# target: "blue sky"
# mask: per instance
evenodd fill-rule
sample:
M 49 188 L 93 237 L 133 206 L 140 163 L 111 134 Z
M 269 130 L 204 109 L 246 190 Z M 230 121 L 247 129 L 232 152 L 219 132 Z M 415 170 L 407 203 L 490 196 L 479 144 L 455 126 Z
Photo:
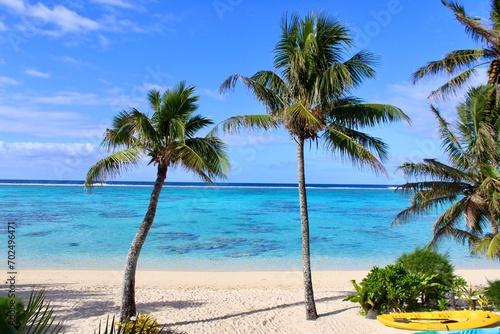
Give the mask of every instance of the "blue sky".
M 138 0 L 39 1 L 29 0 L 0 0 L 0 179 L 19 179 L 83 180 L 89 167 L 105 154 L 98 148 L 103 134 L 117 111 L 134 107 L 147 113 L 146 93 L 153 88 L 163 91 L 183 80 L 196 87 L 201 113 L 219 122 L 233 115 L 266 112 L 241 85 L 233 93 L 222 96 L 218 92 L 219 85 L 231 74 L 238 73 L 249 76 L 260 70 L 272 69 L 273 49 L 280 35 L 279 21 L 285 12 L 303 15 L 312 11 L 326 11 L 350 27 L 357 43 L 353 52 L 366 48 L 380 57 L 376 79 L 365 82 L 354 94 L 366 101 L 393 104 L 403 109 L 412 119 L 412 126 L 403 123 L 368 131 L 390 144 L 390 158 L 385 164 L 389 177 L 378 176 L 368 170 L 360 170 L 313 146 L 306 156 L 306 175 L 308 183 L 348 183 L 401 184 L 405 179 L 394 168 L 405 161 L 443 157 L 436 131 L 436 123 L 429 109 L 427 96 L 443 79 L 430 80 L 414 87 L 410 82 L 411 73 L 428 61 L 438 59 L 451 50 L 477 47 L 466 35 L 463 28 L 439 0 L 346 0 L 314 1 L 206 0 L 202 1 Z M 227 182 L 296 182 L 295 144 L 285 131 L 249 132 L 225 137 L 233 166 Z M 121 180 L 154 181 L 155 168 L 143 166 L 121 176 Z M 469 14 L 487 18 L 490 1 L 460 0 Z M 172 170 L 166 181 L 197 181 L 192 175 L 180 170 Z M 458 98 L 438 105 L 445 115 L 451 116 Z M 477 83 L 486 81 L 484 72 L 475 79 Z

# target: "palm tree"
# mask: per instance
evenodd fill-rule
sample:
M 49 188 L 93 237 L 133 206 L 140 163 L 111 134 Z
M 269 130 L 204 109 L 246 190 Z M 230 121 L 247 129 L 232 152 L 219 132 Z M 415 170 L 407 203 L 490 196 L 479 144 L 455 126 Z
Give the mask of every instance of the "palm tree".
M 456 94 L 460 89 L 476 72 L 478 67 L 488 66 L 488 83 L 496 86 L 497 101 L 500 101 L 500 0 L 491 0 L 490 18 L 489 22 L 473 17 L 468 16 L 465 11 L 464 7 L 453 1 L 440 0 L 446 7 L 452 10 L 456 18 L 465 28 L 466 33 L 476 42 L 484 45 L 484 48 L 460 50 L 453 51 L 445 55 L 443 59 L 429 62 L 424 66 L 415 71 L 412 76 L 413 83 L 416 84 L 426 77 L 439 75 L 443 74 L 452 76 L 452 78 L 440 87 L 432 92 L 429 97 L 434 99 L 441 98 L 443 99 L 450 95 Z
M 412 194 L 410 206 L 397 215 L 392 224 L 397 225 L 406 223 L 417 217 L 446 208 L 433 224 L 433 237 L 429 245 L 434 246 L 446 238 L 451 238 L 461 243 L 468 243 L 473 253 L 484 254 L 490 258 L 500 258 L 500 237 L 498 233 L 500 220 L 500 175 L 499 164 L 500 160 L 499 129 L 500 110 L 495 101 L 496 92 L 494 86 L 480 86 L 469 91 L 464 102 L 457 106 L 458 121 L 452 127 L 441 115 L 438 109 L 431 105 L 431 109 L 438 120 L 441 140 L 449 159 L 449 165 L 433 159 L 426 159 L 419 163 L 408 162 L 399 167 L 407 178 L 416 178 L 416 182 L 409 182 L 399 187 L 403 193 Z M 490 233 L 485 232 L 489 227 Z
M 214 123 L 210 119 L 193 114 L 197 109 L 198 96 L 193 96 L 194 86 L 186 87 L 185 83 L 181 82 L 176 86 L 162 94 L 155 90 L 150 91 L 148 95 L 150 108 L 153 112 L 151 117 L 135 109 L 120 112 L 114 119 L 112 128 L 107 130 L 102 144 L 111 154 L 100 160 L 89 169 L 85 183 L 87 187 L 91 187 L 95 181 L 103 181 L 106 176 L 115 176 L 126 170 L 139 164 L 145 156 L 149 158 L 149 164 L 157 165 L 157 175 L 145 216 L 132 242 L 127 257 L 124 275 L 120 316 L 120 322 L 125 322 L 132 316 L 136 314 L 135 293 L 135 276 L 139 255 L 154 220 L 161 190 L 167 175 L 169 168 L 181 167 L 192 172 L 208 183 L 216 177 L 224 177 L 229 167 L 225 144 L 217 137 L 210 134 L 204 137 L 195 137 L 197 132 Z
M 243 128 L 259 128 L 264 130 L 284 126 L 297 145 L 297 161 L 302 241 L 302 250 L 306 316 L 309 321 L 318 318 L 315 305 L 310 263 L 309 223 L 307 204 L 304 159 L 304 145 L 306 141 L 318 144 L 322 142 L 326 150 L 351 160 L 354 164 L 371 167 L 375 171 L 384 173 L 385 170 L 380 161 L 387 157 L 387 145 L 381 140 L 362 132 L 362 128 L 374 126 L 383 123 L 409 119 L 400 109 L 389 105 L 373 104 L 362 104 L 359 99 L 349 96 L 349 92 L 357 86 L 366 78 L 371 78 L 375 75 L 372 66 L 376 57 L 366 51 L 361 51 L 343 62 L 341 57 L 351 49 L 352 40 L 347 28 L 335 19 L 325 14 L 308 14 L 303 20 L 293 14 L 289 20 L 285 14 L 281 23 L 282 34 L 274 50 L 274 63 L 275 71 L 261 71 L 248 78 L 239 74 L 231 75 L 221 86 L 221 92 L 233 89 L 238 81 L 242 82 L 267 109 L 267 114 L 247 115 L 231 117 L 220 125 L 225 132 L 237 132 Z

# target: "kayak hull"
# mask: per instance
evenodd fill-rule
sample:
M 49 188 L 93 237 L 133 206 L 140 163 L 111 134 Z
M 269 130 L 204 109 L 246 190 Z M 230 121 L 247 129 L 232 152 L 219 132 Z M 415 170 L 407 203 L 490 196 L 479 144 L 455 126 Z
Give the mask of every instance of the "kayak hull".
M 425 331 L 444 331 L 470 329 L 485 327 L 490 326 L 500 321 L 500 316 L 492 312 L 479 310 L 475 311 L 447 311 L 425 312 L 401 313 L 395 313 L 379 315 L 376 319 L 387 326 L 401 329 Z

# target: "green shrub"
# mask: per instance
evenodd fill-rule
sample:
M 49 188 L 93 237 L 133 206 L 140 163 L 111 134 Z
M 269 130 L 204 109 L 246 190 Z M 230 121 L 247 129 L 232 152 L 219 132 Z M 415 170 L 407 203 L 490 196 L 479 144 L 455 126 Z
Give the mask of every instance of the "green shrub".
M 362 313 L 366 314 L 371 308 L 381 314 L 382 313 L 394 310 L 401 311 L 408 311 L 418 309 L 417 299 L 423 291 L 437 284 L 431 282 L 435 275 L 429 275 L 412 273 L 408 271 L 400 264 L 394 265 L 388 265 L 384 268 L 374 267 L 364 279 L 358 284 L 353 279 L 352 283 L 356 291 L 356 293 L 344 299 L 345 300 L 355 302 L 360 304 Z
M 454 268 L 449 259 L 449 254 L 440 254 L 428 247 L 422 248 L 418 247 L 411 253 L 407 254 L 403 254 L 396 260 L 396 264 L 400 264 L 409 272 L 415 274 L 420 274 L 428 276 L 434 276 L 430 283 L 436 283 L 434 284 L 429 284 L 426 289 L 422 292 L 422 303 L 427 304 L 432 303 L 437 304 L 439 300 L 445 299 L 445 294 L 453 290 L 454 273 Z
M 500 280 L 497 280 L 493 281 L 488 281 L 488 286 L 485 291 L 485 295 L 490 302 L 494 305 L 497 310 L 500 309 Z
M 13 297 L 13 298 L 6 296 L 2 296 L 0 299 L 0 317 L 10 324 L 16 329 L 18 329 L 20 325 L 21 320 L 24 314 L 24 305 L 22 301 L 19 297 Z

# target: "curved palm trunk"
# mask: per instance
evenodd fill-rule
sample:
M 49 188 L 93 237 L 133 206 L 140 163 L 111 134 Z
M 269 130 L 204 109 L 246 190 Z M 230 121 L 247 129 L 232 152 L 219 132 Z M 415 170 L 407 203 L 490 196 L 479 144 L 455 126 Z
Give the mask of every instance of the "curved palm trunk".
M 136 315 L 135 290 L 135 275 L 140 252 L 150 229 L 154 221 L 155 216 L 160 194 L 167 174 L 167 166 L 158 166 L 157 177 L 151 194 L 148 208 L 142 223 L 139 228 L 132 242 L 127 256 L 122 289 L 122 297 L 120 315 L 120 322 L 123 322 L 127 320 L 132 316 Z
M 303 273 L 305 298 L 306 316 L 306 320 L 316 320 L 318 317 L 315 304 L 312 281 L 310 259 L 310 248 L 309 227 L 307 203 L 305 180 L 304 153 L 304 138 L 300 137 L 299 136 L 297 144 L 297 156 L 298 178 L 298 185 L 300 206 L 302 241 L 302 251 Z

